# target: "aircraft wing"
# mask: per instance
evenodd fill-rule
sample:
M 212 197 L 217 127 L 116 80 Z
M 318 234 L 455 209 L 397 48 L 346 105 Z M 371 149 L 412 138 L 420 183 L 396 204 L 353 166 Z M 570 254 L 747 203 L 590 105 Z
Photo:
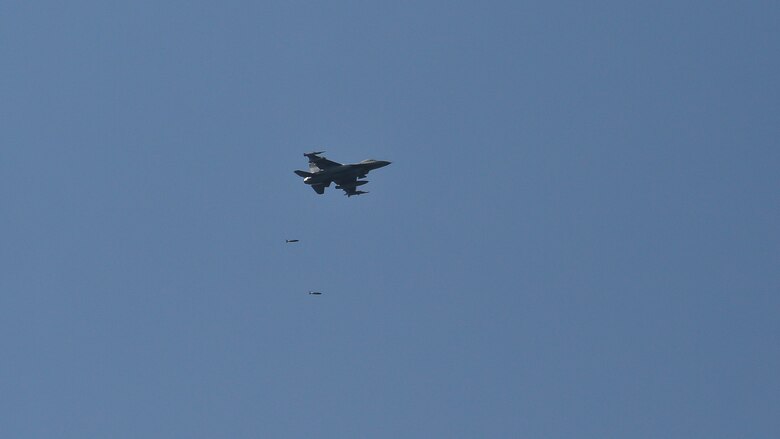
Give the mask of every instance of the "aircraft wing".
M 367 193 L 367 192 L 355 189 L 358 187 L 369 182 L 367 181 L 358 181 L 356 177 L 349 178 L 343 178 L 335 181 L 337 189 L 342 189 L 348 197 L 355 195 L 359 195 Z
M 317 194 L 321 194 L 320 195 L 324 193 L 326 186 L 327 185 L 321 184 L 314 184 L 316 185 L 311 185 L 312 188 Z
M 332 161 L 320 156 L 315 153 L 308 153 L 304 155 L 306 155 L 309 160 L 309 169 L 313 172 L 320 170 L 324 170 L 342 165 L 337 162 Z

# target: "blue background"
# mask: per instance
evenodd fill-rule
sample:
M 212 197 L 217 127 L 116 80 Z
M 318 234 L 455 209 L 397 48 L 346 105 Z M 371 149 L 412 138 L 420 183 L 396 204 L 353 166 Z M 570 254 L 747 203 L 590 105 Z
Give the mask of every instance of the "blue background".
M 331 1 L 186 1 L 5 1 L 0 6 L 0 436 L 9 438 L 285 437 L 780 438 L 780 198 L 780 5 L 770 1 L 591 1 Z M 343 163 L 376 157 L 394 164 L 370 174 L 369 195 L 347 199 L 332 188 L 319 197 L 291 172 L 307 167 L 302 152 L 316 149 Z

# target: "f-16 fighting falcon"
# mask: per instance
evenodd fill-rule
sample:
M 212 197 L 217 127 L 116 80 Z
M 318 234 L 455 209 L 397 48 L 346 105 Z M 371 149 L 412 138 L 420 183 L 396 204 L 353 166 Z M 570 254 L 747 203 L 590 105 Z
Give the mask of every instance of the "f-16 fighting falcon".
M 347 197 L 369 193 L 356 188 L 365 184 L 368 180 L 358 180 L 366 177 L 370 171 L 389 165 L 392 162 L 379 160 L 366 160 L 353 164 L 342 164 L 327 159 L 321 155 L 324 151 L 303 153 L 309 159 L 309 172 L 297 170 L 293 172 L 304 179 L 304 183 L 309 185 L 319 194 L 323 194 L 326 187 L 335 182 L 335 188 L 344 190 Z

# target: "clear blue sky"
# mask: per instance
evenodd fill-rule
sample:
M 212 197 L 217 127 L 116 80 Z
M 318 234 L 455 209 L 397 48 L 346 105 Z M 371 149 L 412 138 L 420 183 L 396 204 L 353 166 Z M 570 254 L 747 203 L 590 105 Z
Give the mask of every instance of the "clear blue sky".
M 472 1 L 94 1 L 7 1 L 0 4 L 0 432 L 3 438 L 478 438 L 780 438 L 780 6 L 775 1 L 531 2 Z M 323 148 L 332 160 L 386 159 L 394 164 L 370 175 L 369 196 L 347 198 L 332 189 L 319 197 L 291 172 L 307 166 L 301 152 Z

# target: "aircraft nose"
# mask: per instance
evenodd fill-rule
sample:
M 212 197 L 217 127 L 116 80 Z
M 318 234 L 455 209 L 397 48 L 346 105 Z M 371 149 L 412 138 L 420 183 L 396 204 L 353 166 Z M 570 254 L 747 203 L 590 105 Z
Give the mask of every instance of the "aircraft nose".
M 378 167 L 383 167 L 388 165 L 392 163 L 393 162 L 387 161 L 378 161 L 378 162 L 380 166 Z

